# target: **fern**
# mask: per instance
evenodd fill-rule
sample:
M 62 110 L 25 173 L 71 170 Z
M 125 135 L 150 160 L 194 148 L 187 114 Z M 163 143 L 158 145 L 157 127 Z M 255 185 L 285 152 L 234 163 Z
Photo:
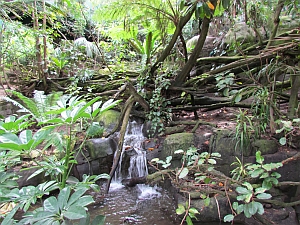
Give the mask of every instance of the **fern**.
M 57 106 L 56 102 L 62 94 L 61 92 L 45 95 L 43 91 L 36 91 L 34 92 L 34 96 L 32 99 L 25 96 L 23 94 L 13 90 L 8 90 L 6 91 L 17 97 L 20 101 L 17 101 L 9 97 L 4 97 L 3 99 L 9 102 L 10 102 L 20 108 L 19 112 L 24 112 L 28 113 L 38 122 L 44 121 L 45 119 L 49 119 L 53 118 L 53 115 L 46 113 L 49 111 L 57 108 Z
M 23 104 L 9 97 L 2 98 L 5 100 L 12 103 L 20 108 L 19 112 L 27 112 L 31 114 L 35 119 L 37 119 L 36 114 L 37 116 L 38 112 L 36 104 L 33 100 L 16 91 L 12 90 L 7 90 L 8 93 L 12 93 L 11 94 L 16 96 Z
M 63 138 L 62 134 L 58 132 L 51 132 L 49 136 L 47 138 L 45 142 L 44 150 L 45 149 L 46 149 L 50 147 L 50 146 L 54 146 L 56 150 L 60 153 L 64 152 L 65 150 L 66 142 Z

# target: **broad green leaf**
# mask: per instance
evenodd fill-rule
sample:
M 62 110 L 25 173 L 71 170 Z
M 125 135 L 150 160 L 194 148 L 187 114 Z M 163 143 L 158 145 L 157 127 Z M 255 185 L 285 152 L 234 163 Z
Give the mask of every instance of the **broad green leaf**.
M 65 121 L 61 118 L 53 118 L 55 119 L 50 119 L 45 121 L 41 123 L 39 123 L 39 125 L 46 124 L 63 124 L 64 122 Z
M 207 160 L 209 164 L 213 164 L 214 165 L 217 163 L 215 159 L 211 159 L 211 158 Z
M 186 221 L 187 225 L 193 225 L 193 223 L 189 215 L 186 217 Z
M 151 161 L 151 162 L 156 163 L 161 159 L 157 158 L 153 158 Z
M 0 138 L 0 142 L 5 143 L 11 143 L 18 144 L 22 144 L 22 143 L 17 135 L 12 133 L 5 133 L 1 135 Z
M 52 196 L 48 198 L 44 201 L 43 207 L 44 205 L 44 210 L 52 213 L 58 213 L 60 212 L 59 207 L 59 205 L 57 199 L 53 196 Z
M 165 163 L 167 164 L 163 164 L 162 166 L 163 168 L 167 168 L 172 164 L 170 163 Z
M 102 105 L 100 113 L 102 114 L 104 112 L 114 107 L 119 103 L 121 102 L 121 100 L 113 101 L 113 99 L 111 99 L 109 100 Z
M 204 205 L 207 206 L 209 206 L 210 202 L 210 198 L 208 197 L 206 197 L 204 201 Z
M 189 171 L 188 168 L 183 168 L 180 173 L 179 175 L 179 179 L 183 178 L 188 175 Z
M 244 210 L 244 204 L 240 204 L 242 205 L 238 205 L 236 209 L 237 214 L 239 214 L 243 212 Z
M 97 217 L 96 215 L 96 219 L 95 217 L 91 224 L 92 225 L 104 225 L 105 223 L 105 218 L 107 218 L 103 215 L 98 215 Z
M 280 167 L 282 167 L 282 163 L 268 163 L 270 164 L 266 164 L 262 166 L 265 170 L 270 171 L 271 171 Z
M 24 150 L 22 148 L 22 145 L 15 143 L 0 143 L 0 149 L 7 150 L 20 151 Z
M 207 168 L 207 171 L 213 171 L 214 167 L 212 166 L 211 166 Z
M 229 95 L 229 90 L 230 90 L 227 86 L 223 91 L 223 95 L 226 97 L 230 96 Z
M 245 196 L 244 202 L 245 201 L 247 203 L 249 203 L 251 200 L 253 196 L 253 195 L 254 194 L 250 193 L 246 195 Z
M 262 204 L 258 202 L 255 202 L 255 203 L 257 206 L 257 213 L 261 215 L 264 214 L 264 208 Z
M 60 192 L 57 198 L 59 206 L 60 211 L 61 210 L 65 208 L 67 204 L 70 194 L 71 190 L 69 187 L 65 187 L 67 188 L 62 188 L 64 189 L 60 190 Z
M 255 202 L 250 202 L 248 205 L 247 209 L 248 209 L 250 215 L 254 215 L 257 211 L 257 204 L 256 206 Z
M 263 156 L 261 156 L 261 152 L 259 151 L 257 151 L 256 154 L 256 162 L 260 164 L 262 164 L 264 160 Z
M 273 172 L 272 171 L 271 176 L 277 178 L 275 179 L 279 179 L 281 176 L 282 175 L 277 172 Z
M 265 172 L 258 178 L 263 179 L 269 177 L 269 173 L 267 172 Z
M 198 165 L 201 165 L 205 163 L 205 159 L 199 159 L 198 161 Z
M 236 104 L 237 103 L 240 102 L 242 100 L 242 96 L 239 92 L 239 94 L 237 94 L 234 100 Z
M 252 192 L 250 191 L 246 188 L 238 186 L 236 189 L 236 191 L 240 194 L 249 194 L 247 193 Z
M 87 189 L 85 188 L 81 188 L 83 189 L 80 189 L 74 192 L 69 199 L 67 203 L 67 206 L 66 207 L 68 208 L 75 203 L 76 203 L 77 200 L 85 193 Z
M 257 178 L 258 177 L 265 172 L 265 170 L 261 168 L 257 168 L 259 169 L 255 169 L 254 171 L 250 172 L 252 178 Z
M 255 193 L 255 195 L 258 194 L 263 193 L 267 190 L 265 188 L 261 187 L 260 188 L 256 188 L 255 191 L 254 195 Z
M 234 218 L 235 217 L 231 214 L 229 214 L 224 217 L 224 222 L 232 222 Z
M 178 208 L 176 210 L 176 214 L 181 215 L 184 213 L 185 213 L 185 208 L 182 204 L 178 204 Z
M 244 207 L 244 215 L 248 218 L 250 218 L 252 215 L 249 210 L 249 204 L 245 204 Z
M 262 184 L 262 187 L 268 190 L 270 190 L 272 187 L 272 183 L 267 181 L 265 180 L 267 179 L 265 179 Z
M 195 214 L 199 214 L 198 210 L 194 208 L 190 208 L 189 211 L 189 213 Z
M 80 219 L 86 217 L 86 212 L 84 208 L 80 206 L 73 205 L 69 207 L 67 211 L 63 213 L 65 217 L 72 220 L 76 219 Z
M 279 139 L 279 143 L 282 145 L 286 145 L 287 141 L 286 137 L 283 137 Z
M 185 152 L 181 149 L 179 150 L 177 150 L 173 153 L 176 154 L 183 154 Z
M 268 199 L 272 198 L 272 195 L 267 193 L 261 193 L 255 196 L 259 199 Z
M 206 184 L 210 183 L 211 179 L 210 177 L 206 177 L 204 180 L 205 185 Z
M 28 180 L 40 174 L 45 171 L 44 168 L 42 168 L 35 171 L 35 172 L 30 175 L 27 179 Z
M 210 154 L 207 152 L 202 152 L 200 155 L 201 158 L 205 158 Z
M 166 163 L 170 163 L 171 159 L 172 161 L 172 156 L 168 156 L 167 158 L 166 156 Z
M 81 196 L 83 197 L 79 198 L 78 202 L 76 202 L 76 205 L 79 206 L 84 207 L 90 204 L 95 202 L 92 197 L 93 196 L 88 195 L 84 195 L 86 196 Z
M 230 0 L 222 0 L 222 5 L 224 9 L 228 9 L 230 5 Z
M 215 153 L 211 153 L 212 158 L 213 157 L 216 157 L 220 158 L 221 156 L 221 154 L 220 153 L 214 152 Z
M 24 144 L 28 143 L 31 139 L 32 141 L 32 131 L 30 130 L 25 130 L 21 132 L 19 136 L 20 141 Z

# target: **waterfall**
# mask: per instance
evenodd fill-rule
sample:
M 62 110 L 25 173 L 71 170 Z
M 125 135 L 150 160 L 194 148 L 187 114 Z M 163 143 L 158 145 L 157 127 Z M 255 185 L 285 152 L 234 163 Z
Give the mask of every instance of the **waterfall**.
M 142 129 L 143 131 L 143 126 L 135 121 L 130 121 L 127 126 L 126 135 L 125 133 L 123 149 L 121 155 L 118 168 L 114 177 L 113 183 L 114 188 L 119 188 L 123 187 L 121 180 L 125 178 L 142 177 L 148 175 L 148 171 L 146 155 L 146 151 L 143 146 L 143 143 L 146 139 L 143 134 Z M 156 187 L 151 187 L 147 185 L 142 184 L 138 184 L 137 187 L 141 193 L 139 198 L 145 199 L 160 196 L 160 193 L 156 191 Z M 130 156 L 128 171 L 123 171 L 124 167 L 124 159 L 126 156 Z
M 128 122 L 126 133 L 124 139 L 123 149 L 121 153 L 119 164 L 114 177 L 114 182 L 120 182 L 122 179 L 127 178 L 136 177 L 140 177 L 148 175 L 148 172 L 146 156 L 146 152 L 143 148 L 143 142 L 145 138 L 142 133 L 143 125 L 139 124 L 135 121 Z M 128 169 L 128 174 L 122 171 L 123 167 L 125 153 L 130 156 L 130 165 Z

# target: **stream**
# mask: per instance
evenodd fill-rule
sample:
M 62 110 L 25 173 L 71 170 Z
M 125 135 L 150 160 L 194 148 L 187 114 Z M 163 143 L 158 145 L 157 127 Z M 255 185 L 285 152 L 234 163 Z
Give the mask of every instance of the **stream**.
M 143 126 L 134 121 L 128 123 L 128 125 L 126 134 L 124 140 L 124 145 L 122 155 L 112 183 L 111 183 L 109 192 L 101 203 L 90 208 L 89 212 L 92 218 L 100 214 L 106 216 L 106 225 L 130 224 L 157 225 L 169 225 L 180 224 L 175 221 L 176 217 L 175 211 L 176 209 L 174 200 L 166 190 L 158 187 L 153 187 L 143 184 L 139 184 L 134 187 L 128 188 L 120 184 L 123 178 L 142 177 L 148 175 L 148 172 L 146 156 L 146 151 L 143 147 L 143 143 L 145 139 L 142 132 Z M 128 168 L 124 172 L 124 161 L 125 155 L 129 155 L 130 157 Z
M 175 221 L 175 205 L 171 196 L 164 190 L 159 188 L 145 187 L 141 191 L 139 187 L 127 188 L 117 183 L 112 183 L 110 191 L 101 204 L 96 205 L 89 209 L 92 218 L 100 214 L 106 216 L 106 225 L 132 224 L 139 225 L 170 225 L 181 224 Z

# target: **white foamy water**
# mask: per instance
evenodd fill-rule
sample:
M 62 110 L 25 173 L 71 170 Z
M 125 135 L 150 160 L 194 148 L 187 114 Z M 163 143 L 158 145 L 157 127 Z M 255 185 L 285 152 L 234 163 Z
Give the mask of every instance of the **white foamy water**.
M 142 130 L 144 125 L 139 124 L 135 121 L 133 121 L 128 123 L 127 130 L 124 139 L 124 146 L 122 151 L 120 160 L 119 165 L 117 169 L 112 183 L 110 189 L 112 191 L 125 187 L 121 184 L 121 180 L 125 178 L 143 177 L 148 175 L 148 169 L 145 149 L 143 149 L 143 143 L 145 140 L 145 136 L 144 138 Z M 159 197 L 162 195 L 157 191 L 157 187 L 152 187 L 148 185 L 142 184 L 138 184 L 137 186 L 140 193 L 139 199 L 150 199 Z M 134 154 L 130 158 L 130 165 L 128 169 L 128 175 L 125 177 L 123 177 L 122 172 L 122 165 L 125 151 L 129 148 L 131 152 L 134 151 Z

